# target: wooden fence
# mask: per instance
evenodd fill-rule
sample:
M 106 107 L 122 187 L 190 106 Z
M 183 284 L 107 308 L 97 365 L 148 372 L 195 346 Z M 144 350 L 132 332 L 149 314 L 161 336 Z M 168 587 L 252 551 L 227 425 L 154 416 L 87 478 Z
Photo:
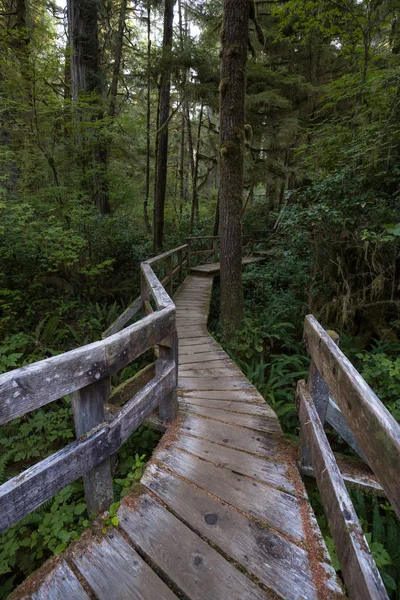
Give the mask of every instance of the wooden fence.
M 210 262 L 218 262 L 220 250 L 220 236 L 210 236 L 191 236 L 186 239 L 188 266 L 190 268 L 198 265 L 201 260 L 202 264 Z M 269 232 L 257 230 L 243 236 L 243 244 L 242 251 L 244 256 L 253 254 L 257 246 L 265 242 Z
M 174 418 L 177 408 L 176 394 L 178 361 L 178 344 L 175 317 L 175 305 L 171 299 L 174 283 L 183 280 L 183 270 L 187 263 L 187 246 L 185 245 L 141 263 L 141 294 L 103 335 L 102 340 L 12 371 L 0 376 L 0 426 L 31 411 L 71 394 L 74 420 L 77 440 L 0 486 L 0 532 L 5 530 L 72 482 L 83 476 L 84 486 L 89 515 L 96 515 L 108 508 L 113 502 L 113 493 L 110 458 L 158 406 L 160 420 L 167 424 Z M 124 390 L 111 391 L 111 376 L 127 366 L 148 350 L 157 347 L 156 363 L 133 379 L 133 384 L 123 384 Z M 164 264 L 165 276 L 160 282 L 152 267 Z M 137 322 L 122 329 L 140 309 L 146 315 Z M 106 411 L 107 404 L 113 406 L 114 410 Z
M 300 381 L 297 387 L 297 399 L 302 438 L 301 470 L 309 475 L 311 470 L 316 479 L 329 525 L 350 597 L 362 600 L 388 598 L 386 591 L 365 539 L 363 532 L 337 463 L 326 436 L 323 424 L 327 420 L 370 466 L 391 503 L 398 517 L 400 517 L 400 426 L 354 367 L 339 349 L 337 336 L 332 332 L 326 332 L 311 314 L 305 321 L 304 338 L 312 360 L 307 383 Z

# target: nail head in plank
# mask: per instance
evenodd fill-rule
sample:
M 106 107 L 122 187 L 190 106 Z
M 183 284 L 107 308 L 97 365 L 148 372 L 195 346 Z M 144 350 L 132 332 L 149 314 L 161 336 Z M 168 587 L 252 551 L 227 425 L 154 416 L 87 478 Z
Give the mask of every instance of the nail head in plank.
M 136 509 L 131 511 L 123 500 L 118 510 L 120 525 L 134 543 L 174 584 L 185 595 L 192 600 L 241 600 L 265 600 L 270 597 L 224 558 L 174 516 L 148 495 L 146 494 L 134 499 Z
M 200 459 L 195 456 L 183 453 L 175 448 L 171 448 L 157 453 L 157 459 L 174 472 L 208 492 L 244 512 L 260 520 L 271 527 L 297 541 L 304 541 L 304 536 L 299 501 L 294 495 L 287 494 L 267 485 L 259 483 Z
M 310 569 L 307 552 L 284 538 L 242 515 L 228 506 L 155 465 L 151 465 L 145 472 L 143 483 L 164 502 L 167 506 L 193 529 L 208 539 L 259 579 L 267 587 L 287 600 L 299 600 L 304 597 L 310 600 L 317 600 L 317 594 Z M 326 591 L 337 593 L 338 597 L 342 597 L 341 589 L 338 583 L 333 568 L 327 565 L 330 572 L 326 582 Z

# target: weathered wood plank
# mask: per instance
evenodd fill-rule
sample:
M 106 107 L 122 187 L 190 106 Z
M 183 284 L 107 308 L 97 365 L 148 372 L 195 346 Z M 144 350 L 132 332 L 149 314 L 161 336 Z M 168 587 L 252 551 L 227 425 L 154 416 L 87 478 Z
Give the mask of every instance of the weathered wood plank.
M 77 438 L 81 438 L 94 428 L 101 424 L 105 421 L 105 414 L 104 405 L 110 395 L 111 387 L 110 378 L 105 378 L 72 394 L 72 404 L 76 436 Z M 91 518 L 96 517 L 113 503 L 114 498 L 110 459 L 108 458 L 97 465 L 91 470 L 83 475 L 84 489 L 88 513 Z
M 187 390 L 210 390 L 208 391 L 223 390 L 248 389 L 253 389 L 252 384 L 246 380 L 236 379 L 232 378 L 214 377 L 205 378 L 199 377 L 187 377 L 180 375 L 179 380 L 179 386 Z
M 180 345 L 179 365 L 188 365 L 207 360 L 208 361 L 216 361 L 225 360 L 226 354 L 222 351 L 214 350 L 206 352 L 194 354 L 190 353 L 184 354 L 185 347 Z
M 282 435 L 282 430 L 277 419 L 269 419 L 264 416 L 244 414 L 241 414 L 233 412 L 190 404 L 181 401 L 180 406 L 181 410 L 195 414 L 200 416 L 230 424 L 270 433 L 274 433 L 276 435 Z
M 73 572 L 66 562 L 64 560 L 47 574 L 43 570 L 43 577 L 39 578 L 38 575 L 40 571 L 24 582 L 23 586 L 9 596 L 9 600 L 80 600 L 90 600 L 90 596 L 86 592 Z
M 135 499 L 136 510 L 130 510 L 123 501 L 118 511 L 121 526 L 131 539 L 174 584 L 184 595 L 192 600 L 241 600 L 259 600 L 269 598 L 268 594 L 263 591 L 168 511 L 146 494 Z
M 199 361 L 196 357 L 192 363 L 186 363 L 180 364 L 179 370 L 183 372 L 184 371 L 190 371 L 193 369 L 214 369 L 218 368 L 231 367 L 231 363 L 229 359 L 225 358 L 222 356 L 213 356 L 209 359 L 205 358 Z
M 297 498 L 291 494 L 287 494 L 265 484 L 259 483 L 208 462 L 207 463 L 193 455 L 185 454 L 175 448 L 171 448 L 157 453 L 157 459 L 174 472 L 203 489 L 211 493 L 221 500 L 258 519 L 276 530 L 289 536 L 296 541 L 301 541 L 305 539 L 302 524 L 300 505 Z
M 205 329 L 203 328 L 199 328 L 198 330 L 190 329 L 185 329 L 179 328 L 179 334 L 180 340 L 192 340 L 200 338 L 204 338 L 206 335 Z
M 172 390 L 168 391 L 168 389 L 162 390 L 163 396 L 162 401 L 159 406 L 159 416 L 162 423 L 167 424 L 172 423 L 176 416 L 178 409 L 177 393 L 178 375 L 178 338 L 176 330 L 167 338 L 168 345 L 159 345 L 159 357 L 156 363 L 156 373 L 161 375 L 166 370 L 171 363 L 174 365 L 174 385 Z
M 97 600 L 126 600 L 131 597 L 140 600 L 153 600 L 157 598 L 172 600 L 178 598 L 125 540 L 115 528 L 111 533 L 107 534 L 104 538 L 96 540 L 84 549 L 73 553 L 73 561 L 96 595 Z M 74 600 L 74 597 L 66 598 L 62 600 Z
M 274 412 L 266 403 L 263 405 L 240 401 L 218 400 L 199 398 L 195 398 L 189 397 L 184 394 L 183 393 L 182 400 L 187 404 L 224 410 L 244 414 L 265 416 L 271 419 L 277 419 L 277 418 Z
M 69 394 L 116 372 L 134 360 L 173 331 L 174 327 L 174 309 L 167 309 L 149 316 L 119 332 L 101 341 L 93 343 L 51 358 L 11 371 L 0 376 L 0 425 Z
M 175 315 L 174 306 L 161 310 L 143 318 L 142 320 L 123 330 L 118 334 L 106 339 L 109 343 L 106 349 L 106 353 L 107 359 L 110 365 L 110 374 L 117 372 L 132 362 L 146 351 L 154 346 L 170 335 L 175 329 Z
M 347 487 L 350 487 L 371 495 L 385 497 L 387 497 L 383 489 L 377 481 L 375 475 L 368 472 L 363 472 L 360 465 L 356 468 L 352 467 L 351 462 L 341 459 L 335 456 L 342 478 Z M 315 477 L 314 471 L 312 466 L 304 466 L 300 465 L 299 469 L 302 474 L 309 477 Z M 364 466 L 368 469 L 367 465 Z
M 146 261 L 145 260 L 145 264 L 150 265 L 154 265 L 171 256 L 174 254 L 178 253 L 180 251 L 187 249 L 187 244 L 185 244 L 168 251 L 151 258 Z
M 142 297 L 140 296 L 135 299 L 119 317 L 102 333 L 102 339 L 108 337 L 121 330 L 129 321 L 135 314 L 141 310 L 142 306 Z
M 197 267 L 190 267 L 191 274 L 202 275 L 214 275 L 220 272 L 220 263 L 208 263 Z M 242 260 L 242 265 L 246 265 L 252 263 L 261 262 L 266 259 L 263 257 L 244 257 Z
M 208 421 L 187 413 L 181 426 L 182 430 L 196 437 L 211 441 L 221 445 L 269 457 L 280 462 L 278 452 L 280 439 L 276 436 L 268 436 L 264 434 L 247 430 L 222 423 L 217 423 L 212 421 Z
M 135 395 L 145 385 L 155 376 L 155 363 L 151 363 L 142 369 L 132 377 L 124 382 L 113 390 L 108 401 L 109 404 L 118 407 L 123 405 Z
M 153 271 L 151 267 L 148 263 L 141 263 L 141 272 L 147 284 L 151 294 L 159 310 L 163 308 L 174 306 L 174 303 Z
M 377 568 L 370 552 L 356 513 L 343 481 L 317 412 L 304 382 L 298 382 L 297 396 L 302 433 L 307 444 L 323 504 L 333 538 L 350 598 L 358 600 L 376 599 L 388 599 L 386 591 Z
M 328 384 L 333 396 L 349 425 L 358 443 L 394 508 L 398 517 L 400 517 L 400 479 L 399 475 L 400 453 L 400 426 L 354 367 L 325 332 L 313 316 L 309 315 L 306 319 L 304 333 L 308 349 L 320 373 Z
M 367 461 L 365 455 L 359 447 L 353 434 L 347 422 L 339 408 L 332 398 L 330 397 L 326 413 L 326 420 L 341 436 L 366 463 Z
M 162 375 L 158 375 L 148 384 L 129 402 L 120 409 L 112 422 L 108 423 L 79 440 L 74 442 L 0 486 L 0 533 L 12 525 L 53 496 L 59 491 L 98 465 L 116 451 L 133 432 L 157 407 L 167 391 L 173 391 L 175 383 L 175 366 L 171 365 Z
M 193 339 L 193 338 L 186 340 L 186 341 L 180 338 L 179 343 L 181 350 L 181 354 L 192 354 L 216 352 L 221 352 L 222 348 L 215 343 L 214 343 L 207 338 L 207 336 L 203 336 Z
M 193 529 L 219 547 L 225 554 L 229 555 L 270 589 L 286 600 L 299 600 L 305 598 L 309 600 L 317 600 L 318 596 L 313 580 L 307 553 L 301 548 L 220 502 L 167 472 L 152 464 L 145 472 L 143 483 Z M 343 596 L 333 569 L 329 566 L 325 586 L 327 595 L 334 593 Z
M 180 374 L 185 377 L 215 377 L 219 376 L 228 377 L 242 377 L 241 373 L 234 368 L 229 366 L 225 367 L 211 367 L 204 369 L 198 369 L 193 367 L 190 369 L 179 369 Z
M 243 475 L 248 476 L 289 493 L 295 494 L 296 490 L 287 474 L 287 466 L 253 455 L 228 447 L 223 447 L 209 441 L 184 435 L 180 435 L 168 446 L 173 446 L 197 456 L 203 459 L 221 466 Z
M 265 400 L 254 387 L 252 390 L 247 390 L 215 391 L 204 391 L 198 392 L 189 390 L 184 392 L 184 396 L 188 398 L 190 397 L 197 398 L 214 399 L 234 401 L 258 402 L 263 405 L 265 405 Z

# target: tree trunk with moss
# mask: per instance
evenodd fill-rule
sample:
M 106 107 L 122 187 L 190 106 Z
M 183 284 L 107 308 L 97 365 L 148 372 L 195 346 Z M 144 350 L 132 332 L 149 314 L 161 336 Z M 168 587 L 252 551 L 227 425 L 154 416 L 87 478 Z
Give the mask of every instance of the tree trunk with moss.
M 242 198 L 245 140 L 244 130 L 245 120 L 245 72 L 247 56 L 248 38 L 249 0 L 224 0 L 224 13 L 221 38 L 220 125 L 220 184 L 219 203 L 221 246 L 220 252 L 221 274 L 221 321 L 223 338 L 228 341 L 241 325 L 243 314 L 242 259 Z
M 100 62 L 100 51 L 98 35 L 98 22 L 99 4 L 97 0 L 67 0 L 69 39 L 71 50 L 71 68 L 72 98 L 76 105 L 77 125 L 82 128 L 79 135 L 80 143 L 80 161 L 84 178 L 83 186 L 94 203 L 102 214 L 110 213 L 110 207 L 107 171 L 107 145 L 100 126 L 91 127 L 89 122 L 103 119 L 102 98 L 104 93 L 105 81 Z
M 154 205 L 154 220 L 153 224 L 154 240 L 154 250 L 157 251 L 163 248 L 164 224 L 164 213 L 166 192 L 168 153 L 168 122 L 170 107 L 170 82 L 171 78 L 170 67 L 170 58 L 173 36 L 173 20 L 175 0 L 165 0 L 164 24 L 163 47 L 163 71 L 161 77 L 159 104 L 159 128 L 157 136 L 158 140 L 157 145 L 157 158 L 156 183 Z

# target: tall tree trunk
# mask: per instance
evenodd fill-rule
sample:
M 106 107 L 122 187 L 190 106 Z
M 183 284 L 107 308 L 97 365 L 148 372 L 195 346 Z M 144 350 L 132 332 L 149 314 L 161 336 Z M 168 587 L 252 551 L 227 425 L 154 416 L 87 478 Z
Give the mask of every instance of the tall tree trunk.
M 179 167 L 180 191 L 179 190 L 180 203 L 180 213 L 182 213 L 183 207 L 185 200 L 185 175 L 184 171 L 185 161 L 185 116 L 182 112 L 181 127 L 180 154 Z
M 187 127 L 188 137 L 189 155 L 191 175 L 192 181 L 194 177 L 195 165 L 194 152 L 193 139 L 191 127 L 190 112 L 189 108 L 189 104 L 186 100 L 185 107 Z
M 100 51 L 98 37 L 98 0 L 67 0 L 68 24 L 71 49 L 71 67 L 72 97 L 75 102 L 82 100 L 90 107 L 88 117 L 92 120 L 99 120 L 103 118 L 100 99 L 104 89 L 103 76 L 100 65 Z M 94 202 L 102 214 L 110 213 L 110 207 L 107 174 L 107 150 L 99 128 L 95 127 L 90 133 L 91 137 L 89 148 L 85 152 L 83 136 L 81 136 L 82 142 L 82 162 L 83 172 L 92 163 L 94 174 L 89 191 Z
M 121 65 L 123 49 L 123 40 L 125 29 L 127 5 L 127 0 L 121 0 L 117 39 L 115 53 L 114 65 L 112 81 L 110 89 L 110 101 L 108 113 L 110 117 L 115 117 L 116 111 L 116 104 L 118 87 Z
M 224 0 L 224 11 L 221 38 L 220 125 L 220 222 L 221 244 L 220 256 L 221 270 L 221 322 L 223 339 L 229 340 L 241 325 L 243 316 L 242 252 L 242 216 L 243 206 L 242 199 L 245 141 L 244 129 L 245 121 L 245 71 L 247 58 L 248 36 L 249 0 Z
M 185 114 L 186 106 L 185 89 L 187 77 L 186 67 L 184 67 L 182 79 L 182 100 L 183 104 L 181 124 L 180 156 L 179 176 L 180 180 L 180 213 L 182 213 L 185 200 L 185 174 L 184 170 L 185 164 Z M 179 31 L 180 47 L 182 54 L 184 50 L 185 33 L 183 29 L 182 6 L 181 0 L 178 0 L 178 9 Z
M 147 96 L 146 100 L 147 104 L 146 109 L 146 171 L 145 196 L 143 206 L 144 221 L 148 233 L 151 234 L 151 227 L 148 212 L 148 207 L 150 192 L 150 170 L 151 136 L 151 0 L 148 0 L 147 7 Z
M 190 233 L 194 232 L 193 231 L 195 217 L 197 221 L 199 217 L 198 192 L 198 188 L 197 185 L 199 165 L 199 154 L 201 135 L 201 128 L 203 113 L 203 103 L 202 101 L 199 117 L 198 132 L 196 146 L 196 155 L 193 175 L 192 196 L 191 218 L 190 229 Z
M 170 53 L 172 44 L 173 26 L 173 12 L 175 0 L 165 0 L 164 23 L 163 48 L 163 72 L 161 76 L 159 116 L 158 145 L 157 168 L 156 176 L 157 182 L 154 203 L 154 222 L 153 226 L 154 238 L 154 250 L 157 251 L 163 248 L 164 222 L 164 214 L 166 191 L 167 174 L 168 152 L 168 121 L 170 106 Z

